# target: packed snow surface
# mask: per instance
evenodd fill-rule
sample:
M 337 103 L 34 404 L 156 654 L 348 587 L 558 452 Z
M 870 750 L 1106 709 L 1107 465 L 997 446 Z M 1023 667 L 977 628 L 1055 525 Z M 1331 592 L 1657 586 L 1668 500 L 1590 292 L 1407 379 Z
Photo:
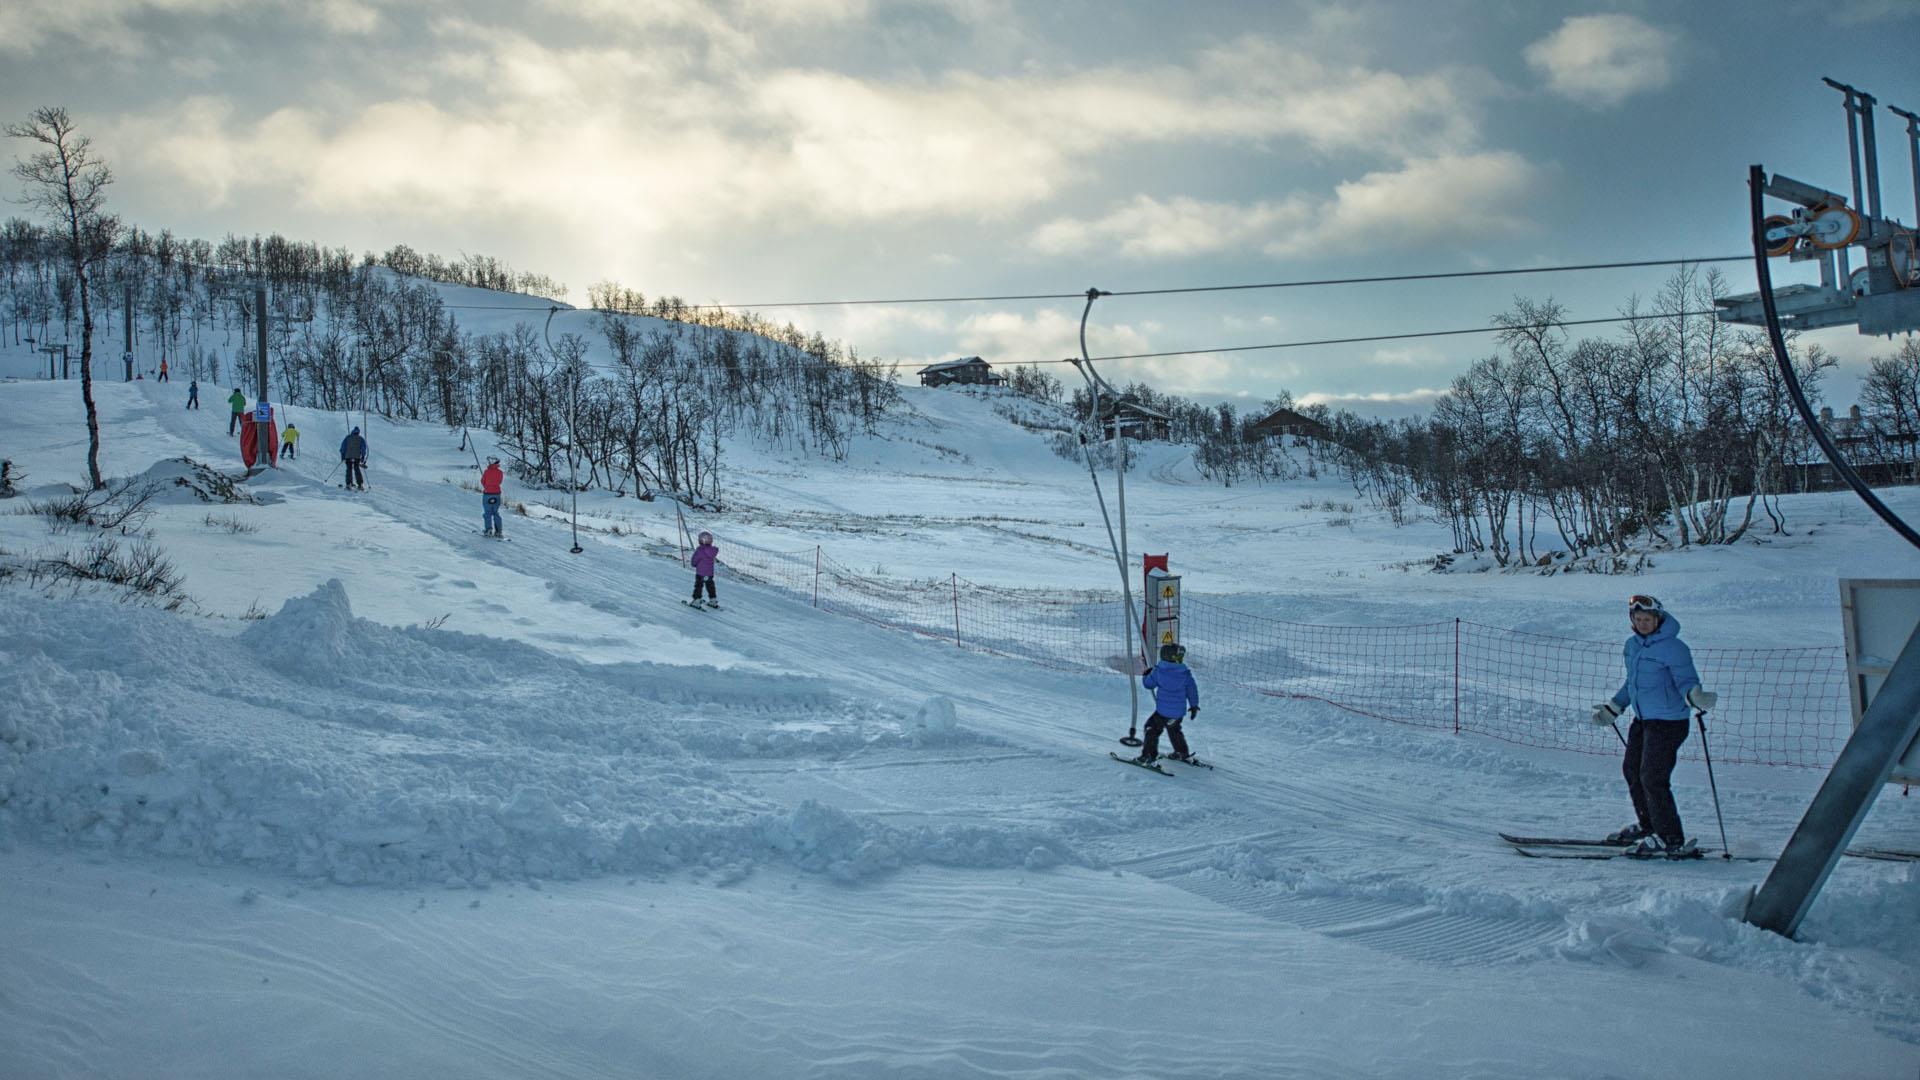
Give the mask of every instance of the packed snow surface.
M 1911 864 L 1843 859 L 1796 942 L 1746 926 L 1737 916 L 1768 861 L 1554 862 L 1517 858 L 1494 831 L 1596 836 L 1631 817 L 1616 761 L 1392 724 L 1330 706 L 1209 684 L 1188 735 L 1218 768 L 1158 776 L 1107 760 L 1130 719 L 1127 682 L 833 614 L 722 568 L 720 611 L 689 610 L 679 517 L 731 544 L 832 557 L 884 590 L 955 578 L 1061 597 L 1119 584 L 1086 471 L 1003 417 L 995 397 L 910 389 L 912 412 L 838 463 L 742 441 L 727 448 L 726 511 L 583 493 L 579 556 L 561 495 L 509 483 L 508 544 L 481 538 L 474 461 L 458 431 L 372 419 L 369 491 L 339 489 L 332 446 L 362 417 L 296 408 L 304 455 L 224 496 L 206 478 L 241 471 L 219 407 L 187 413 L 183 385 L 101 382 L 104 472 L 164 482 L 144 527 L 184 576 L 191 602 L 166 612 L 105 588 L 0 586 L 0 1076 L 34 1077 L 661 1077 L 1900 1076 L 1920 1070 L 1920 876 Z M 1725 549 L 1663 553 L 1639 576 L 1427 572 L 1446 530 L 1418 520 L 1397 528 L 1331 474 L 1262 486 L 1205 484 L 1178 447 L 1148 446 L 1127 484 L 1131 547 L 1170 554 L 1191 596 L 1293 622 L 1386 625 L 1453 619 L 1603 641 L 1624 638 L 1624 595 L 1651 590 L 1681 613 L 1695 647 L 1838 646 L 1838 577 L 1920 577 L 1920 559 L 1846 495 L 1788 498 L 1789 531 Z M 15 511 L 83 474 L 84 437 L 76 383 L 0 382 L 0 451 L 27 474 L 28 495 L 0 505 L 0 548 L 16 561 L 83 547 L 87 531 Z M 1724 765 L 1716 774 L 1728 835 L 1742 857 L 1777 855 L 1820 779 L 1819 770 Z M 1914 803 L 1890 787 L 1856 842 L 1920 849 Z M 1690 833 L 1719 846 L 1705 770 L 1688 758 L 1675 781 Z M 1896 490 L 1889 501 L 1920 517 L 1920 498 Z

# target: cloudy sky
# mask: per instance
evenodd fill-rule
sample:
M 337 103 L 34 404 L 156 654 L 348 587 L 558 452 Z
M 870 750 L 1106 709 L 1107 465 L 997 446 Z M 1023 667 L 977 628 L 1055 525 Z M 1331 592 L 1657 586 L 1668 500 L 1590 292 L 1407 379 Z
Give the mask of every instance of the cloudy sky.
M 1740 254 L 1746 250 L 1746 167 L 1755 162 L 1838 191 L 1849 189 L 1841 97 L 1819 81 L 1826 74 L 1920 112 L 1910 48 L 1920 37 L 1920 5 L 1908 0 L 1841 0 L 1818 9 L 1788 3 L 1555 3 L 1526 0 L 1306 3 L 942 0 L 302 0 L 8 0 L 0 9 L 0 117 L 63 104 L 117 170 L 111 205 L 132 223 L 205 238 L 273 231 L 347 249 L 486 253 L 566 282 L 576 303 L 601 279 L 699 304 L 1062 293 Z M 1642 269 L 1448 282 L 1112 298 L 1096 304 L 1088 336 L 1094 355 L 1200 349 L 1480 326 L 1519 296 L 1561 301 L 1572 318 L 1604 318 L 1658 289 L 1669 270 Z M 1111 363 L 1108 372 L 1206 400 L 1293 394 L 1383 412 L 1420 405 L 1492 345 L 1483 337 L 1445 338 Z M 907 364 L 974 354 L 1005 363 L 1076 355 L 1079 302 L 1055 300 L 769 309 L 768 313 Z M 1914 217 L 1904 131 L 1880 112 L 1885 199 L 1903 221 Z M 1831 330 L 1820 339 L 1856 364 L 1893 346 Z M 1736 292 L 1753 287 L 1750 267 L 1727 265 Z

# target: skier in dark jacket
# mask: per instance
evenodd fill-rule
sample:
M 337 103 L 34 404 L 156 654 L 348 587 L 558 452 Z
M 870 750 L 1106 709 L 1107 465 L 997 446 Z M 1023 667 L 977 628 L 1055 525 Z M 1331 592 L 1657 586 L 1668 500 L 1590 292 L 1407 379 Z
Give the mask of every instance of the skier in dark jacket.
M 1610 700 L 1594 705 L 1591 721 L 1598 726 L 1614 726 L 1614 721 L 1630 703 L 1635 712 L 1626 740 L 1623 768 L 1637 820 L 1608 837 L 1611 842 L 1636 844 L 1628 853 L 1639 857 L 1696 858 L 1701 854 L 1697 844 L 1687 839 L 1670 786 L 1679 748 L 1688 737 L 1688 709 L 1708 711 L 1717 703 L 1717 695 L 1703 689 L 1688 648 L 1678 637 L 1680 622 L 1652 596 L 1634 595 L 1628 601 L 1633 632 L 1623 646 L 1626 680 Z
M 711 533 L 703 531 L 698 535 L 698 545 L 693 553 L 691 561 L 696 574 L 692 598 L 689 603 L 696 608 L 702 606 L 701 594 L 703 585 L 706 593 L 705 607 L 718 608 L 714 582 L 715 568 L 718 550 Z
M 345 487 L 350 490 L 365 490 L 364 469 L 367 452 L 367 444 L 358 427 L 354 427 L 348 436 L 344 438 L 340 446 L 340 457 L 346 468 Z
M 1158 758 L 1158 740 L 1163 729 L 1169 737 L 1173 751 L 1169 756 L 1177 760 L 1189 760 L 1193 758 L 1182 731 L 1182 719 L 1196 717 L 1199 710 L 1199 696 L 1196 682 L 1190 670 L 1184 663 L 1186 652 L 1182 645 L 1171 643 L 1161 646 L 1159 663 L 1143 672 L 1143 685 L 1155 692 L 1155 711 L 1144 727 L 1144 743 L 1136 761 L 1149 764 Z
M 198 410 L 200 407 L 197 379 L 190 380 L 188 401 L 185 407 L 188 410 Z

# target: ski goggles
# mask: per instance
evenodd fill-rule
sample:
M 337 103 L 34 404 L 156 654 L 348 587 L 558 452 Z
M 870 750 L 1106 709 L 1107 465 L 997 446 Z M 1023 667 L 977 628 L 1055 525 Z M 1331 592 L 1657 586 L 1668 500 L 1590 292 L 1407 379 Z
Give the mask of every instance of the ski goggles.
M 1664 610 L 1657 598 L 1650 596 L 1637 594 L 1629 597 L 1629 609 L 1631 613 L 1644 611 L 1663 614 Z

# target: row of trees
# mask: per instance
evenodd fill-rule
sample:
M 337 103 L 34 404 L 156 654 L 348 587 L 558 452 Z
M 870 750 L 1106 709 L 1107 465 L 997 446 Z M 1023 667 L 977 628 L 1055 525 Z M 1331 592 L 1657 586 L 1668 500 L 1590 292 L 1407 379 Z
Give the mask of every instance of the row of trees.
M 1762 520 L 1776 533 L 1786 525 L 1776 497 L 1794 488 L 1815 451 L 1764 335 L 1691 312 L 1710 310 L 1724 287 L 1718 274 L 1687 268 L 1670 280 L 1649 302 L 1629 302 L 1629 321 L 1616 339 L 1570 337 L 1559 304 L 1521 299 L 1495 319 L 1501 350 L 1470 365 L 1424 419 L 1387 422 L 1338 413 L 1329 418 L 1340 463 L 1363 493 L 1397 512 L 1410 500 L 1425 505 L 1452 529 L 1456 551 L 1489 553 L 1500 565 L 1542 561 L 1548 551 L 1624 553 L 1643 533 L 1663 544 L 1732 543 Z M 1790 360 L 1811 401 L 1820 400 L 1820 382 L 1836 361 L 1817 347 L 1792 347 Z
M 1895 473 L 1908 481 L 1920 478 L 1920 338 L 1908 336 L 1895 355 L 1872 360 L 1860 391 L 1861 424 L 1849 424 L 1848 437 L 1849 449 L 1860 462 L 1896 466 Z
M 1776 532 L 1786 527 L 1777 497 L 1805 483 L 1806 466 L 1817 454 L 1761 332 L 1721 324 L 1708 314 L 1725 285 L 1717 273 L 1685 267 L 1648 300 L 1630 300 L 1623 329 L 1616 338 L 1572 338 L 1558 303 L 1521 299 L 1494 319 L 1499 348 L 1454 379 L 1427 417 L 1389 421 L 1295 403 L 1284 393 L 1262 404 L 1259 417 L 1286 406 L 1328 426 L 1328 440 L 1306 442 L 1298 459 L 1276 439 L 1253 437 L 1230 403 L 1206 407 L 1136 382 L 1121 389 L 1121 397 L 1169 416 L 1172 439 L 1193 446 L 1193 461 L 1202 474 L 1226 483 L 1288 477 L 1331 463 L 1398 523 L 1419 506 L 1450 527 L 1456 551 L 1489 554 L 1499 565 L 1539 562 L 1552 551 L 1623 554 L 1644 535 L 1662 544 L 1732 543 L 1760 524 Z M 1863 454 L 1900 455 L 1912 472 L 1920 453 L 1920 344 L 1908 341 L 1897 356 L 1873 362 L 1863 397 L 1867 411 L 1851 442 Z M 1085 389 L 1066 394 L 1058 380 L 1034 367 L 1019 367 L 1009 377 L 1015 391 L 1089 415 Z M 1813 402 L 1835 360 L 1817 347 L 1791 347 L 1796 375 Z M 1058 440 L 1063 455 L 1077 451 L 1075 440 Z
M 600 310 L 592 337 L 564 333 L 555 340 L 523 323 L 494 333 L 469 333 L 428 281 L 563 297 L 565 290 L 541 275 L 516 273 L 499 260 L 473 254 L 452 262 L 400 245 L 377 257 L 272 236 L 203 241 L 126 227 L 104 209 L 111 174 L 62 109 L 44 109 L 6 131 L 39 147 L 13 170 L 46 224 L 16 218 L 0 225 L 0 316 L 16 341 L 78 340 L 90 435 L 89 479 L 99 489 L 98 426 L 91 390 L 95 338 L 131 340 L 141 356 L 166 356 L 177 374 L 220 384 L 254 370 L 257 319 L 267 320 L 269 383 L 281 404 L 339 410 L 357 407 L 391 418 L 495 429 L 524 478 L 551 486 L 570 481 L 569 456 L 585 470 L 580 483 L 719 500 L 721 445 L 727 436 L 741 431 L 783 446 L 844 458 L 854 439 L 900 402 L 895 372 L 835 342 L 748 314 L 695 309 L 670 296 L 652 302 L 612 284 L 594 287 Z M 255 299 L 264 284 L 270 297 L 263 312 Z

